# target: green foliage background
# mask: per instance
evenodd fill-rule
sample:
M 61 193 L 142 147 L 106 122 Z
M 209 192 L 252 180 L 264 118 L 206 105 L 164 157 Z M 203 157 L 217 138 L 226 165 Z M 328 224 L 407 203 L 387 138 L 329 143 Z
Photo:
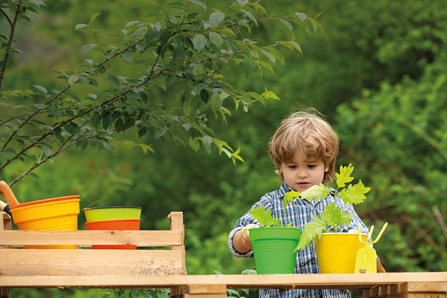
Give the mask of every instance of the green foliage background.
M 244 162 L 235 165 L 215 149 L 208 155 L 202 147 L 196 154 L 192 149 L 176 145 L 168 139 L 139 139 L 136 131 L 129 130 L 124 139 L 152 144 L 155 154 L 124 146 L 112 154 L 108 150 L 70 149 L 58 156 L 54 163 L 42 165 L 34 171 L 40 178 L 25 177 L 12 188 L 20 202 L 30 201 L 74 194 L 80 194 L 82 208 L 89 206 L 134 205 L 143 207 L 141 229 L 167 229 L 169 211 L 183 211 L 186 231 L 186 263 L 188 274 L 214 274 L 214 269 L 226 274 L 237 274 L 255 264 L 252 259 L 236 260 L 227 248 L 227 236 L 235 222 L 262 195 L 277 188 L 279 183 L 267 153 L 267 144 L 282 118 L 304 106 L 313 107 L 323 113 L 339 135 L 341 143 L 338 165 L 354 164 L 354 176 L 372 189 L 365 202 L 355 208 L 367 225 L 376 225 L 378 232 L 386 220 L 390 225 L 375 248 L 388 272 L 447 271 L 447 195 L 447 133 L 446 97 L 447 54 L 447 3 L 441 0 L 431 1 L 408 0 L 404 5 L 384 0 L 368 1 L 341 0 L 295 1 L 286 0 L 278 2 L 261 2 L 269 13 L 305 12 L 309 17 L 325 11 L 319 19 L 325 31 L 309 35 L 303 29 L 295 38 L 303 50 L 303 55 L 284 48 L 285 64 L 277 61 L 273 73 L 253 73 L 247 78 L 240 67 L 233 64 L 231 69 L 232 81 L 236 88 L 263 93 L 265 86 L 279 96 L 281 101 L 267 101 L 265 107 L 258 103 L 247 113 L 240 109 L 233 111 L 226 125 L 220 119 L 209 119 L 214 125 L 216 132 L 234 148 L 240 147 Z M 45 1 L 47 5 L 29 22 L 21 21 L 16 38 L 23 55 L 14 55 L 2 90 L 29 88 L 32 84 L 58 89 L 55 70 L 75 69 L 82 64 L 82 46 L 91 43 L 87 35 L 73 30 L 76 24 L 83 23 L 94 14 L 101 12 L 96 21 L 105 37 L 134 19 L 143 19 L 156 6 L 142 6 L 131 10 L 132 1 L 68 1 Z M 259 42 L 291 39 L 291 33 L 285 26 L 273 28 L 262 27 L 255 33 Z M 0 172 L 0 179 L 10 182 L 18 176 L 17 168 L 10 167 Z M 223 8 L 233 2 L 226 1 L 204 1 L 208 8 Z M 9 29 L 4 19 L 0 18 L 0 33 L 6 35 Z M 79 290 L 65 290 L 64 297 L 80 295 Z M 11 290 L 15 297 L 26 296 L 26 290 Z M 83 213 L 79 217 L 79 229 L 85 229 Z M 44 291 L 36 291 L 32 297 L 44 296 Z M 159 100 L 163 102 L 163 92 L 159 92 Z

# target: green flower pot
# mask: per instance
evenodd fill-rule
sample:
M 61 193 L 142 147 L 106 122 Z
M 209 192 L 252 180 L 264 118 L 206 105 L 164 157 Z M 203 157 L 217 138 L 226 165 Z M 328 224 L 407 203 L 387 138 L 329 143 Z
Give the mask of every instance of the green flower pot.
M 264 228 L 255 228 L 249 230 L 250 235 L 250 239 L 253 245 L 254 256 L 256 268 L 258 274 L 293 274 L 296 261 L 296 254 L 295 249 L 298 244 L 302 230 L 298 228 L 288 227 L 266 227 Z

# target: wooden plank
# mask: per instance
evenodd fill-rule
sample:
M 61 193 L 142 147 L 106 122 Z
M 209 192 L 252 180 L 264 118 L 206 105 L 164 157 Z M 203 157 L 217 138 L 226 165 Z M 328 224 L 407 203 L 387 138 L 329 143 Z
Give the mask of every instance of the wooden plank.
M 226 286 L 221 284 L 220 285 L 216 285 L 196 284 L 190 284 L 192 285 L 187 285 L 185 289 L 185 294 L 226 294 Z
M 402 292 L 447 292 L 447 283 L 437 282 L 427 282 L 423 283 L 419 282 L 410 282 L 412 283 L 407 283 L 402 286 L 400 290 Z
M 129 231 L 106 231 L 102 230 L 90 231 L 85 230 L 67 231 L 21 231 L 16 230 L 12 231 L 0 231 L 0 245 L 79 245 L 84 247 L 88 247 L 92 245 L 131 245 L 160 247 L 164 246 L 183 245 L 183 232 L 176 230 L 151 230 Z
M 61 249 L 5 249 L 1 251 L 2 260 L 0 263 L 0 283 L 7 276 L 17 276 L 19 279 L 28 276 L 36 277 L 37 276 L 69 276 L 73 277 L 82 276 L 90 276 L 90 283 L 95 275 L 102 276 L 104 275 L 121 277 L 131 275 L 141 276 L 158 275 L 170 275 L 181 274 L 182 270 L 182 255 L 180 251 L 164 250 L 99 250 L 85 249 L 81 250 Z
M 172 251 L 173 250 L 177 250 L 182 251 L 183 255 L 182 258 L 183 270 L 182 274 L 187 274 L 186 267 L 186 258 L 185 254 L 186 254 L 185 250 L 184 241 L 184 232 L 183 217 L 183 213 L 181 212 L 171 212 L 168 216 L 168 217 L 170 221 L 170 229 L 173 230 L 178 230 L 182 231 L 182 236 L 181 242 L 179 245 L 175 245 L 171 246 Z
M 172 288 L 184 285 L 198 284 L 207 285 L 224 285 L 228 288 L 240 289 L 253 288 L 288 288 L 293 287 L 298 289 L 327 288 L 361 289 L 370 288 L 375 286 L 394 285 L 407 282 L 438 282 L 447 283 L 447 272 L 430 272 L 426 273 L 389 273 L 367 274 L 309 274 L 263 275 L 182 275 L 160 276 L 108 276 L 104 275 L 98 276 L 8 276 L 4 275 L 0 276 L 0 287 L 62 287 L 113 288 Z

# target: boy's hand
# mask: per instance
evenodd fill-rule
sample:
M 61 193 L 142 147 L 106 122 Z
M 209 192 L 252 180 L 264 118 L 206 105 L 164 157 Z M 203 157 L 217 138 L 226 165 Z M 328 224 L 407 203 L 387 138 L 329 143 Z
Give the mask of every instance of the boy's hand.
M 246 226 L 235 234 L 233 238 L 233 245 L 236 251 L 240 253 L 245 253 L 252 249 L 252 245 L 248 229 L 253 228 L 257 228 L 260 226 L 253 224 L 251 224 Z

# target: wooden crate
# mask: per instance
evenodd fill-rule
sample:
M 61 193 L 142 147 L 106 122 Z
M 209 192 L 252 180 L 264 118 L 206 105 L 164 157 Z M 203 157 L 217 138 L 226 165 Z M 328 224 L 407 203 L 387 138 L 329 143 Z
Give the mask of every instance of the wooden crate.
M 69 231 L 29 231 L 11 230 L 11 218 L 3 211 L 0 215 L 0 254 L 2 258 L 0 265 L 0 277 L 34 277 L 47 276 L 88 277 L 109 276 L 107 277 L 182 275 L 186 275 L 185 258 L 183 212 L 171 212 L 168 217 L 170 221 L 170 230 L 109 231 L 89 231 L 85 230 Z M 84 249 L 24 249 L 23 245 L 78 245 Z M 104 250 L 90 249 L 92 245 L 137 245 L 138 250 Z M 1 288 L 0 297 L 7 297 L 7 289 Z M 144 247 L 151 247 L 151 249 L 144 249 Z M 94 279 L 91 286 L 94 287 Z

